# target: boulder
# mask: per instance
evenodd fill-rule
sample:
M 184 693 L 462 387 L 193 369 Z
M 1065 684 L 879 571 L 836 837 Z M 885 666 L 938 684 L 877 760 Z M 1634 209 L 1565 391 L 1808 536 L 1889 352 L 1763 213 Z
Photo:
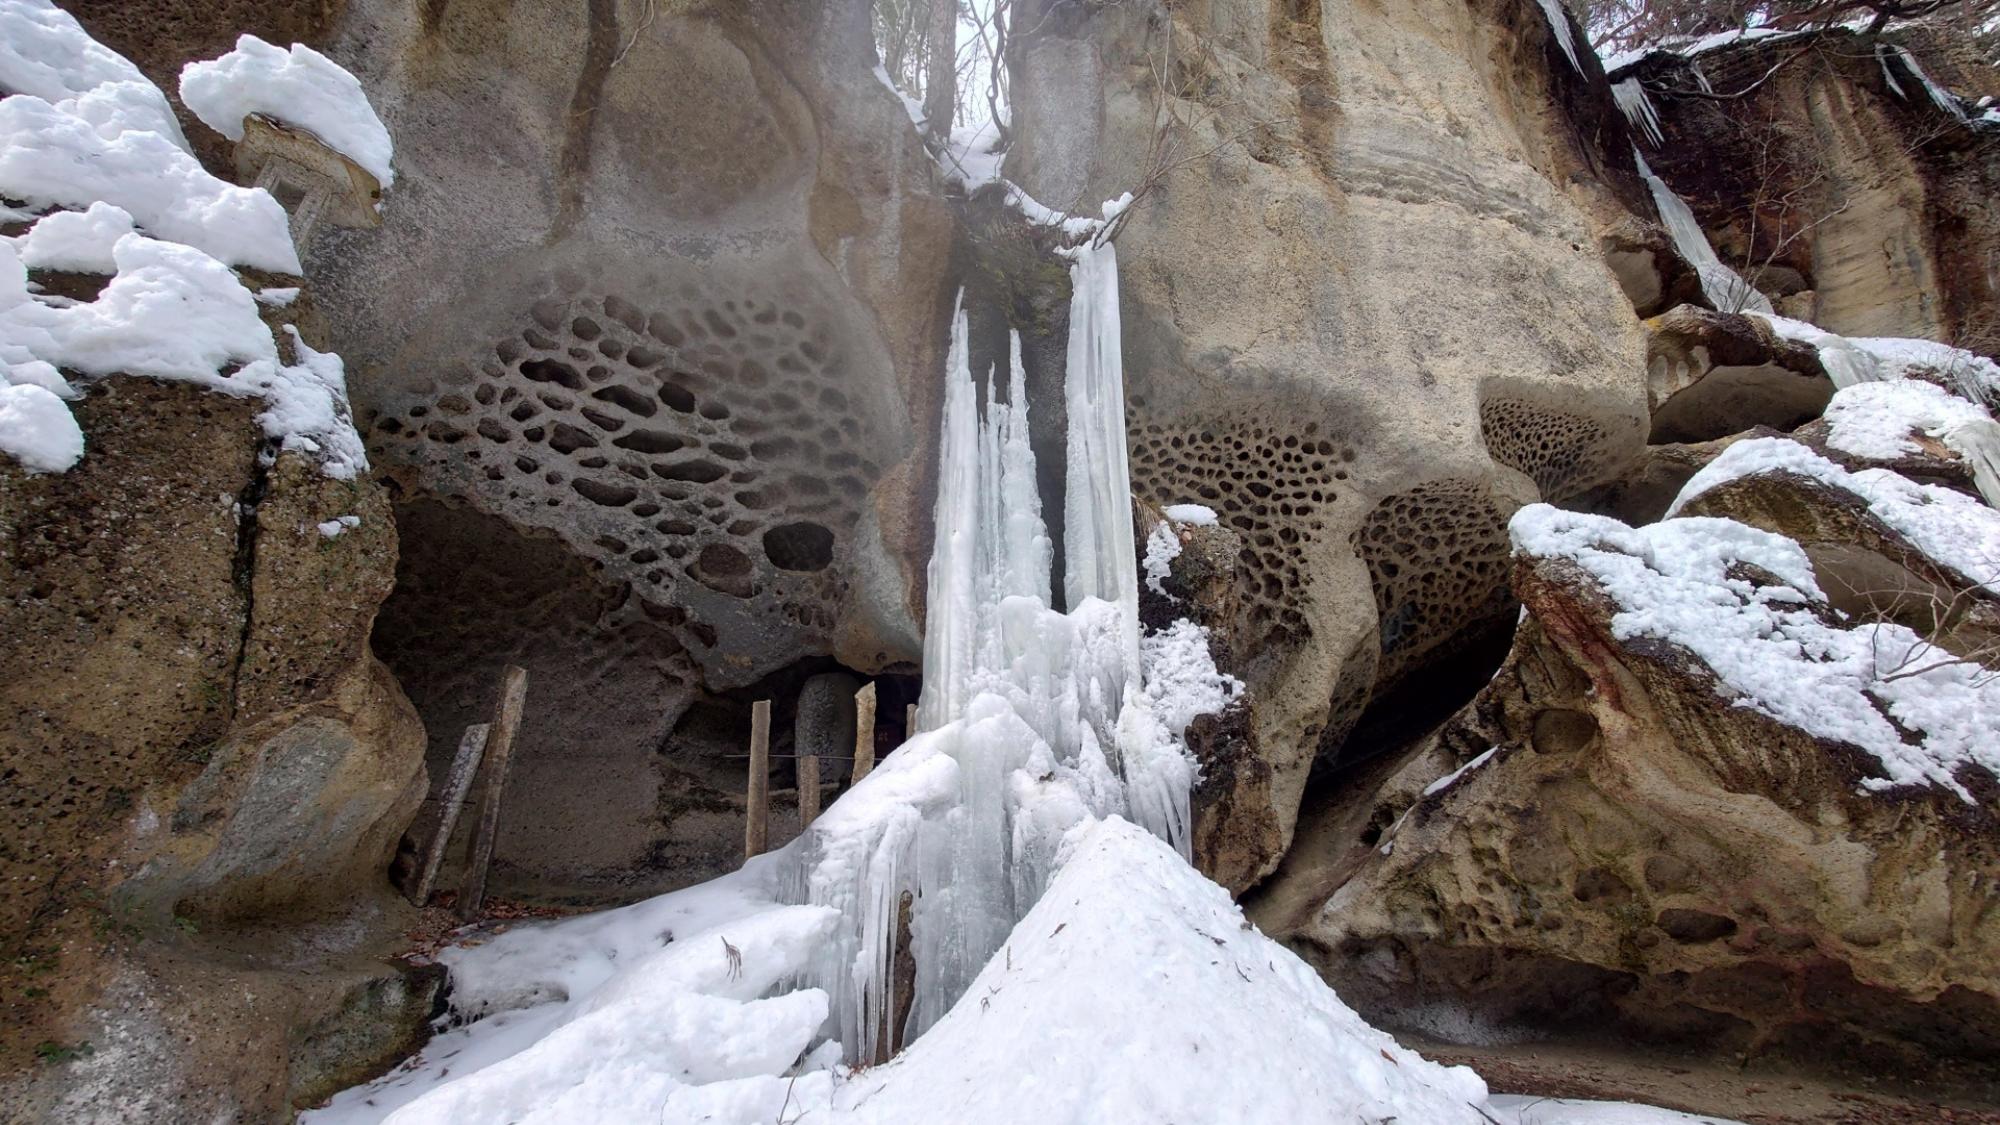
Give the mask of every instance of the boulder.
M 1993 649 L 1964 661 L 1953 638 L 1843 617 L 1818 585 L 1806 548 L 1731 520 L 1681 517 L 1635 531 L 1611 520 L 1533 507 L 1516 518 L 1513 586 L 1528 612 L 1506 663 L 1485 691 L 1345 818 L 1314 825 L 1253 914 L 1307 956 L 1370 1017 L 1453 1036 L 1630 1033 L 1711 1053 L 1788 1055 L 1820 1067 L 1843 1063 L 1993 1080 L 2000 1012 L 2000 923 L 1988 870 L 2000 843 L 2000 761 L 1984 732 L 2000 700 Z M 1824 507 L 1825 497 L 1797 495 L 1796 505 Z
M 423 725 L 368 646 L 369 627 L 392 578 L 397 543 L 384 490 L 368 479 L 334 480 L 292 452 L 265 464 L 257 400 L 226 397 L 189 385 L 116 377 L 89 383 L 74 410 L 87 439 L 86 457 L 67 473 L 35 475 L 0 465 L 0 695 L 0 759 L 10 811 L 0 836 L 0 923 L 8 952 L 0 970 L 8 1005 L 0 1041 L 0 1097 L 30 1120 L 214 1120 L 206 1106 L 229 1104 L 256 1118 L 281 1112 L 290 1066 L 286 1029 L 333 1017 L 355 981 L 398 974 L 377 960 L 406 919 L 387 887 L 386 866 L 425 786 Z M 293 942 L 286 965 L 246 966 L 238 935 L 281 919 L 316 919 L 326 932 Z M 203 1073 L 227 1058 L 249 1076 L 220 1102 L 203 1093 Z M 227 994 L 193 1017 L 165 998 L 198 992 L 195 982 Z M 422 1027 L 421 1016 L 383 1034 L 404 1042 Z M 120 1014 L 145 1010 L 144 1035 Z M 279 1029 L 252 1042 L 242 1037 L 249 1026 Z
M 1835 391 L 1813 346 L 1777 336 L 1767 320 L 1684 305 L 1647 321 L 1647 376 L 1652 444 L 1707 442 L 1763 425 L 1786 431 L 1819 416 Z

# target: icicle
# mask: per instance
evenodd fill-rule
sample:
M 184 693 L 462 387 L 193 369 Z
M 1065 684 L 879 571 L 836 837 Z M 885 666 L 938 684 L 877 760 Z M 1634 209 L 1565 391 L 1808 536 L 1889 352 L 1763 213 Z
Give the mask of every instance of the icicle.
M 1876 50 L 1876 56 L 1880 65 L 1883 77 L 1888 88 L 1900 99 L 1906 99 L 1907 95 L 1901 84 L 1896 78 L 1890 63 L 1891 54 L 1888 45 L 1878 43 Z
M 1773 315 L 1775 311 L 1768 299 L 1739 274 L 1721 261 L 1686 203 L 1652 171 L 1642 155 L 1635 148 L 1634 155 L 1638 170 L 1650 189 L 1662 220 L 1679 252 L 1696 270 L 1705 295 L 1716 310 L 1726 312 L 1758 312 Z
M 1568 16 L 1561 0 L 1538 0 L 1556 38 L 1572 65 L 1579 73 L 1583 72 L 1578 55 Z
M 1645 136 L 1655 148 L 1663 147 L 1664 140 L 1656 110 L 1643 86 L 1637 78 L 1629 78 L 1613 84 L 1611 88 L 1614 100 L 1631 125 Z
M 1131 513 L 1123 399 L 1120 313 L 1115 245 L 1086 245 L 1075 250 L 1066 394 L 1069 418 L 1065 516 L 1065 603 L 1074 612 L 1090 597 L 1127 606 L 1131 620 L 1128 642 L 1130 672 L 1137 673 L 1137 573 Z
M 1941 439 L 1946 446 L 1962 456 L 1973 473 L 1975 487 L 1989 506 L 2000 508 L 2000 423 L 1986 421 L 1966 423 L 1944 433 Z
M 1892 48 L 1909 72 L 1925 89 L 1932 102 L 1959 122 L 1969 124 L 1970 120 L 1963 106 L 1958 98 L 1931 79 L 1912 54 L 1904 47 L 1899 45 Z

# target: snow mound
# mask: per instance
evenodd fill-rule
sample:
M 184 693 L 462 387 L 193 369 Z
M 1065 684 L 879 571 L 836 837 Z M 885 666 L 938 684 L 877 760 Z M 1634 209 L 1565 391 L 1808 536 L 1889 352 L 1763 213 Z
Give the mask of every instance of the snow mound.
M 1509 526 L 1516 551 L 1536 558 L 1568 560 L 1582 569 L 1617 606 L 1610 629 L 1619 641 L 1654 637 L 1695 655 L 1715 675 L 1715 690 L 1735 703 L 1820 738 L 1854 745 L 1876 758 L 1882 776 L 1862 779 L 1863 790 L 1933 785 L 1974 801 L 1954 774 L 1970 764 L 2000 773 L 2000 748 L 1990 736 L 2000 717 L 2000 680 L 1980 666 L 1957 661 L 1904 626 L 1873 623 L 1844 628 L 1834 624 L 1804 549 L 1789 539 L 1726 519 L 1682 517 L 1635 529 L 1611 519 L 1536 505 L 1521 508 Z M 1752 446 L 1736 467 L 1757 472 L 1760 466 L 1802 464 L 1800 457 L 1758 450 L 1756 440 L 1730 447 Z M 1742 575 L 1738 564 L 1752 565 L 1777 581 L 1763 586 Z M 1713 484 L 1698 474 L 1682 498 Z M 1778 440 L 1836 471 L 1841 470 L 1794 443 Z
M 84 212 L 58 211 L 41 218 L 27 233 L 9 240 L 23 265 L 29 268 L 112 275 L 118 269 L 112 251 L 118 239 L 135 231 L 131 214 L 108 203 L 95 202 Z
M 63 400 L 44 387 L 30 383 L 0 384 L 0 452 L 11 456 L 32 472 L 63 472 L 75 464 L 83 455 L 84 441 L 81 431 Z
M 953 1010 L 897 1060 L 853 1076 L 834 1090 L 833 1105 L 800 1121 L 953 1122 L 957 1125 L 1014 1125 L 1019 1122 L 1234 1122 L 1381 1120 L 1477 1125 L 1487 1089 L 1473 1071 L 1430 1063 L 1364 1023 L 1297 957 L 1250 926 L 1224 890 L 1200 876 L 1158 838 L 1120 819 L 1080 827 L 1066 839 L 1057 876 Z
M 393 183 L 393 147 L 389 133 L 370 104 L 359 81 L 348 71 L 308 46 L 296 43 L 288 51 L 247 33 L 239 38 L 234 50 L 211 61 L 188 63 L 183 69 L 179 84 L 181 99 L 205 124 L 233 141 L 243 138 L 243 118 L 256 113 L 308 132 L 373 175 L 385 189 Z

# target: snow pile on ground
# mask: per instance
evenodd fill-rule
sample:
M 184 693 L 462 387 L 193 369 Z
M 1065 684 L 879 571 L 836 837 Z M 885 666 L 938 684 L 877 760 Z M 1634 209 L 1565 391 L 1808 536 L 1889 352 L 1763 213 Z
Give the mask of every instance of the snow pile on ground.
M 159 93 L 126 61 L 89 39 L 72 18 L 41 0 L 0 0 L 0 28 L 10 35 L 0 50 L 0 81 L 18 92 L 0 102 L 0 196 L 24 201 L 38 218 L 23 235 L 0 240 L 0 379 L 9 405 L 0 415 L 0 448 L 34 471 L 64 471 L 83 455 L 82 435 L 61 399 L 76 397 L 62 373 L 92 378 L 119 374 L 192 382 L 221 393 L 265 399 L 260 425 L 276 447 L 313 455 L 331 476 L 347 480 L 366 467 L 365 452 L 352 424 L 340 358 L 308 348 L 288 326 L 281 342 L 261 318 L 257 300 L 230 266 L 243 265 L 297 274 L 299 267 L 283 208 L 265 191 L 236 187 L 208 174 L 187 151 Z M 30 282 L 29 269 L 111 274 L 110 282 L 89 302 L 45 296 Z M 54 103 L 36 92 L 67 95 Z
M 1861 783 L 1870 791 L 1908 785 L 1934 785 L 1973 801 L 1954 773 L 1969 764 L 2000 772 L 2000 747 L 1990 737 L 2000 719 L 2000 680 L 1978 665 L 1957 661 L 1904 626 L 1873 623 L 1844 628 L 1829 623 L 1831 614 L 1803 548 L 1789 539 L 1725 519 L 1682 517 L 1635 529 L 1611 519 L 1537 505 L 1521 508 L 1510 525 L 1515 550 L 1538 559 L 1567 559 L 1583 569 L 1619 608 L 1610 622 L 1613 636 L 1627 641 L 1643 637 L 1669 642 L 1693 654 L 1716 675 L 1715 690 L 1741 705 L 1819 737 L 1857 746 L 1875 757 L 1884 775 Z M 1798 455 L 1753 447 L 1734 467 L 1746 471 L 1804 466 Z M 1778 580 L 1762 587 L 1731 568 L 1750 565 Z M 1683 498 L 1728 477 L 1728 467 L 1705 483 L 1699 473 Z M 1974 507 L 1999 529 L 2000 516 L 1956 494 L 1935 490 Z M 1807 456 L 1815 456 L 1795 443 L 1779 440 Z M 1740 441 L 1728 451 L 1761 443 Z
M 1865 502 L 1870 512 L 1931 559 L 2000 594 L 2000 513 L 1968 496 L 1941 486 L 1919 484 L 1888 469 L 1866 469 L 1854 473 L 1787 438 L 1756 438 L 1733 443 L 1721 455 L 1690 478 L 1670 508 L 1670 516 L 1694 498 L 1727 482 L 1764 473 L 1787 473 L 1805 477 L 1848 493 Z
M 441 1035 L 405 1067 L 303 1116 L 303 1125 L 556 1125 L 584 1121 L 914 1125 L 941 1120 L 960 1125 L 1139 1125 L 1159 1122 L 1408 1121 L 1437 1125 L 1582 1125 L 1599 1120 L 1654 1125 L 1698 1120 L 1665 1111 L 1584 1103 L 1538 1104 L 1531 1116 L 1494 1098 L 1471 1070 L 1434 1065 L 1364 1023 L 1297 957 L 1250 926 L 1224 890 L 1202 878 L 1153 834 L 1117 818 L 1080 824 L 1064 837 L 1055 878 L 950 1013 L 891 1063 L 855 1071 L 817 1039 L 827 999 L 818 989 L 773 993 L 827 931 L 830 911 L 772 902 L 780 856 L 761 858 L 734 875 L 607 914 L 521 927 L 481 945 L 447 950 L 457 1013 L 487 1017 Z
M 306 45 L 294 44 L 288 51 L 247 33 L 239 38 L 234 50 L 211 61 L 190 63 L 183 69 L 179 84 L 181 100 L 205 124 L 234 141 L 243 137 L 243 118 L 254 113 L 308 132 L 373 175 L 385 189 L 393 182 L 391 138 L 354 75 Z

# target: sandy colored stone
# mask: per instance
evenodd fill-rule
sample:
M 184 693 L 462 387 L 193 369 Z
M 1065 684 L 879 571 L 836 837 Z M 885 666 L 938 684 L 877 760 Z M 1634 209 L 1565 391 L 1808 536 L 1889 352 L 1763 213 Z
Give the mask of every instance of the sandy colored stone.
M 1344 996 L 1371 1018 L 1452 1038 L 1623 1033 L 1712 1055 L 1790 1056 L 1820 1068 L 1854 1064 L 1909 1075 L 1991 1076 L 2000 994 L 1993 888 L 1974 872 L 1991 868 L 2000 836 L 1992 779 L 1968 778 L 1974 802 L 1932 787 L 1869 794 L 1858 787 L 1873 761 L 1855 748 L 1819 740 L 1724 699 L 1696 658 L 1669 643 L 1618 641 L 1609 629 L 1614 606 L 1571 562 L 1523 558 L 1513 583 L 1529 612 L 1505 666 L 1476 701 L 1366 793 L 1318 815 L 1253 913 L 1313 961 Z M 1439 792 L 1430 783 L 1490 749 L 1493 757 Z

